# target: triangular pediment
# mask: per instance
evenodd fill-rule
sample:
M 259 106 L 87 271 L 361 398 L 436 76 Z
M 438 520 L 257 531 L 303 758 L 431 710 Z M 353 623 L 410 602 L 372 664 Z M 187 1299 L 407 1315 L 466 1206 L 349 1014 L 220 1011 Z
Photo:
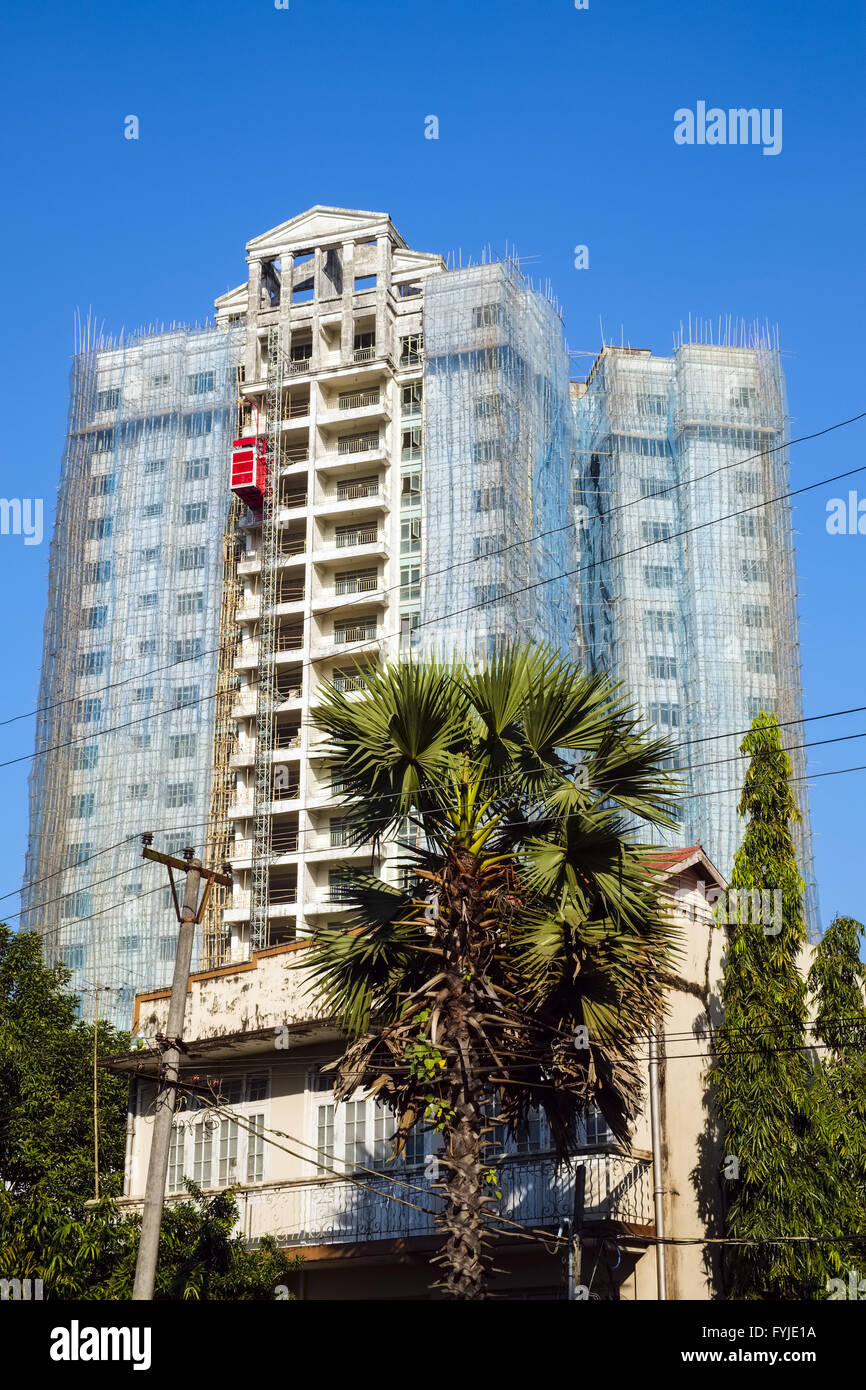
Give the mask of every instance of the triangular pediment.
M 282 224 L 254 238 L 247 243 L 246 248 L 250 257 L 275 256 L 348 240 L 372 239 L 389 234 L 397 246 L 404 248 L 406 244 L 394 227 L 388 213 L 316 205 Z

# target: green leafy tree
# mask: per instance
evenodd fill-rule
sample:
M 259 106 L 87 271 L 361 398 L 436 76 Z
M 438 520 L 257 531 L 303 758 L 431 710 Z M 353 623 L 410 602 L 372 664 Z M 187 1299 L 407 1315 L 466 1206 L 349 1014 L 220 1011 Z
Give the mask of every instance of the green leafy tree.
M 131 1297 L 141 1219 L 121 1213 L 114 1198 L 120 1189 L 126 1139 L 127 1079 L 98 1068 L 101 1200 L 94 1206 L 93 1085 L 94 1028 L 78 1017 L 78 1001 L 67 989 L 70 973 L 64 966 L 46 967 L 39 935 L 15 933 L 0 925 L 0 1278 L 43 1280 L 45 1298 L 122 1299 Z M 273 1300 L 277 1285 L 286 1285 L 297 1263 L 270 1240 L 254 1251 L 246 1250 L 242 1237 L 232 1235 L 238 1212 L 231 1191 L 206 1198 L 190 1184 L 190 1201 L 167 1205 L 161 1233 L 157 1291 L 158 1299 Z M 129 1037 L 100 1020 L 96 1036 L 97 1059 L 126 1050 Z
M 807 982 L 814 1019 L 814 1041 L 823 1047 L 818 1062 L 820 1113 L 829 1156 L 827 1160 L 831 1189 L 828 1199 L 837 1233 L 845 1236 L 866 1235 L 866 1001 L 866 966 L 860 956 L 864 927 L 851 917 L 836 916 L 814 951 Z M 838 1259 L 861 1279 L 866 1276 L 866 1264 L 861 1247 L 852 1242 L 840 1246 Z
M 729 898 L 728 935 L 722 986 L 723 1022 L 716 1035 L 712 1087 L 725 1134 L 726 1178 L 726 1234 L 745 1243 L 726 1248 L 725 1267 L 730 1297 L 748 1299 L 797 1299 L 823 1297 L 828 1276 L 843 1272 L 842 1247 L 777 1239 L 837 1234 L 838 1224 L 832 1213 L 832 1147 L 829 1141 L 830 1112 L 822 1101 L 822 1086 L 806 1048 L 806 983 L 802 970 L 806 939 L 803 908 L 803 884 L 797 866 L 790 826 L 801 818 L 789 782 L 791 767 L 775 716 L 760 713 L 742 743 L 741 752 L 750 758 L 738 811 L 747 822 L 743 842 L 735 858 Z M 772 893 L 781 893 L 781 918 L 766 909 Z M 763 899 L 764 911 L 753 910 Z
M 349 840 L 376 851 L 382 839 L 397 836 L 405 854 L 406 888 L 382 881 L 371 869 L 349 868 L 341 893 L 355 908 L 347 929 L 322 929 L 312 943 L 311 962 L 318 995 L 349 1035 L 334 1093 L 341 1099 L 369 1087 L 398 1117 L 398 1151 L 414 1125 L 433 1126 L 443 1137 L 440 1284 L 448 1295 L 466 1299 L 484 1297 L 497 1192 L 490 1119 L 496 1104 L 497 1120 L 516 1132 L 534 1109 L 544 1112 L 560 1159 L 575 1145 L 578 1119 L 595 1103 L 622 1140 L 642 1100 L 639 1060 L 648 1020 L 660 1013 L 672 939 L 640 833 L 645 826 L 672 825 L 675 784 L 661 766 L 669 745 L 649 738 L 608 678 L 586 674 L 548 649 L 511 648 L 477 669 L 427 660 L 359 671 L 360 694 L 327 690 L 314 716 L 345 789 Z
M 120 1214 L 115 1200 L 107 1196 L 91 1208 L 76 1200 L 65 1203 L 36 1192 L 18 1200 L 0 1192 L 0 1278 L 42 1279 L 46 1299 L 127 1300 L 132 1296 L 141 1217 Z M 280 1249 L 272 1238 L 265 1238 L 256 1250 L 247 1250 L 242 1236 L 233 1234 L 239 1212 L 231 1189 L 207 1198 L 189 1181 L 189 1200 L 167 1205 L 161 1229 L 155 1301 L 271 1301 L 277 1298 L 294 1299 L 289 1285 L 301 1262 Z
M 45 1196 L 92 1197 L 94 1192 L 93 1024 L 77 1017 L 78 1001 L 67 989 L 71 973 L 64 965 L 48 966 L 44 962 L 41 939 L 37 933 L 14 933 L 0 924 L 0 1179 L 14 1196 L 24 1196 L 36 1189 Z M 125 1079 L 100 1070 L 98 1084 L 100 1164 L 107 1176 L 122 1171 L 125 1145 L 128 1085 Z M 98 1058 L 122 1051 L 128 1044 L 128 1035 L 99 1020 L 96 1043 Z

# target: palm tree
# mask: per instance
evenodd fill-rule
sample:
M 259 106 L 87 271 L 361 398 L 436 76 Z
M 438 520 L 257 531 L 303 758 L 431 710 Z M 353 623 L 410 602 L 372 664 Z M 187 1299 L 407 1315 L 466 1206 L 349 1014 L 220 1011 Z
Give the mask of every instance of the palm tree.
M 341 895 L 355 909 L 345 928 L 320 930 L 311 945 L 313 991 L 346 1033 L 347 1047 L 337 1066 L 336 1099 L 343 1100 L 365 1087 L 397 1116 L 396 1154 L 416 1124 L 439 1130 L 442 1140 L 440 1286 L 452 1298 L 484 1298 L 496 1197 L 490 1157 L 493 1105 L 498 1123 L 515 1133 L 533 1112 L 545 1115 L 559 1163 L 575 1148 L 578 1121 L 596 1104 L 618 1139 L 625 1140 L 643 1092 L 636 1052 L 649 1020 L 659 1014 L 673 942 L 639 828 L 673 825 L 675 782 L 661 764 L 671 750 L 664 740 L 649 738 L 608 677 L 586 673 L 549 649 L 511 647 L 478 668 L 426 660 L 358 670 L 359 693 L 328 689 L 313 714 L 344 786 L 349 842 L 378 851 L 381 841 L 396 838 L 404 857 L 403 884 L 387 883 L 362 866 L 347 868 Z

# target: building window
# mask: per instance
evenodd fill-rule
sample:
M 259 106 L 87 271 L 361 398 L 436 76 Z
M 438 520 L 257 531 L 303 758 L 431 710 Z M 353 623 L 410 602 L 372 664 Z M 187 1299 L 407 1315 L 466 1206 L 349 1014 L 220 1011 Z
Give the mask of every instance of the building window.
M 177 597 L 177 611 L 179 615 L 186 615 L 203 612 L 204 600 L 203 590 L 198 591 L 188 591 L 179 593 Z
M 191 781 L 177 784 L 166 784 L 166 806 L 171 809 L 175 809 L 194 804 L 194 785 Z
M 745 627 L 758 628 L 769 626 L 770 622 L 770 608 L 764 605 L 744 605 L 742 611 L 743 623 Z
M 79 920 L 90 915 L 92 907 L 90 894 L 88 890 L 80 890 L 65 897 L 61 903 L 61 916 L 64 920 L 73 919 Z
M 99 630 L 106 626 L 108 610 L 107 604 L 86 608 L 82 611 L 82 625 L 85 630 Z
M 98 759 L 98 745 L 77 745 L 73 751 L 73 770 L 77 771 L 94 769 L 97 765 Z
M 731 402 L 732 407 L 736 409 L 751 409 L 756 406 L 757 396 L 755 389 L 749 386 L 741 386 L 732 393 Z
M 92 815 L 95 807 L 95 794 L 91 792 L 71 796 L 69 815 L 71 819 L 87 819 Z
M 664 680 L 677 678 L 677 657 L 665 655 L 651 654 L 647 658 L 647 672 L 650 677 Z
M 100 412 L 108 410 L 114 410 L 119 407 L 121 395 L 120 390 L 117 386 L 96 392 L 96 411 Z
M 776 713 L 776 702 L 773 698 L 765 696 L 751 697 L 747 699 L 747 709 L 748 717 L 750 721 L 758 717 L 760 713 L 772 714 Z
M 153 609 L 157 607 L 158 597 L 156 592 L 140 594 L 137 597 L 137 607 L 140 609 Z
M 181 524 L 186 525 L 202 523 L 207 519 L 208 505 L 206 501 L 197 501 L 195 502 L 186 504 L 181 507 Z
M 231 1186 L 236 1182 L 238 1165 L 238 1125 L 237 1120 L 223 1117 L 220 1123 L 219 1176 L 219 1187 Z
M 100 722 L 102 713 L 102 700 L 98 697 L 87 697 L 76 701 L 76 723 Z
M 422 427 L 417 427 L 402 430 L 401 451 L 401 461 L 405 463 L 421 460 L 422 450 Z
M 474 537 L 474 558 L 483 558 L 494 554 L 507 547 L 507 539 L 503 533 L 478 536 Z
M 133 703 L 140 703 L 150 701 L 153 697 L 153 686 L 146 686 L 144 687 L 137 687 L 133 689 L 131 698 Z
M 493 303 L 474 307 L 473 312 L 474 328 L 479 328 L 497 325 L 504 321 L 503 307 L 498 303 Z
M 212 1181 L 213 1134 L 217 1123 L 210 1117 L 206 1117 L 196 1123 L 194 1127 L 194 1147 L 193 1180 L 199 1187 L 204 1188 L 211 1187 Z
M 420 281 L 402 281 L 397 287 L 400 298 L 409 297 L 413 297 L 422 294 L 422 287 Z
M 202 652 L 202 639 L 197 637 L 174 640 L 172 649 L 175 662 L 193 659 L 200 657 Z
M 420 614 L 418 611 L 408 614 L 401 614 L 400 621 L 400 651 L 411 649 L 412 641 L 412 636 L 419 626 L 420 618 Z
M 638 413 L 644 416 L 666 418 L 667 414 L 667 400 L 666 395 L 646 393 L 640 393 L 637 397 Z
M 670 540 L 674 528 L 672 522 L 661 520 L 653 520 L 642 522 L 642 537 L 645 542 L 656 542 Z
M 736 474 L 736 488 L 737 492 L 747 495 L 755 495 L 758 491 L 758 474 L 754 471 L 748 471 Z
M 401 508 L 416 508 L 421 506 L 421 480 L 422 476 L 420 470 L 412 470 L 401 475 Z
M 199 699 L 199 687 L 196 685 L 175 685 L 174 691 L 172 691 L 171 700 L 171 709 L 188 709 L 188 705 L 195 705 Z
M 171 936 L 161 936 L 159 939 L 159 960 L 164 963 L 174 961 L 176 956 L 177 942 L 175 938 Z M 173 898 L 171 901 L 173 906 Z
M 330 842 L 330 847 L 343 847 L 348 843 L 347 824 L 345 818 L 339 817 L 332 817 L 329 822 Z
M 648 708 L 649 719 L 650 723 L 664 728 L 678 728 L 680 724 L 680 708 L 678 704 L 667 702 L 651 702 Z
M 499 462 L 505 455 L 505 444 L 503 439 L 498 436 L 478 441 L 472 447 L 473 462 L 477 464 L 493 462 Z
M 367 1165 L 369 1157 L 366 1142 L 366 1102 L 362 1100 L 345 1102 L 344 1111 L 344 1151 L 345 1163 L 348 1171 Z
M 185 466 L 185 481 L 194 481 L 206 479 L 209 475 L 209 458 L 195 458 L 186 461 Z
M 91 518 L 88 523 L 87 530 L 87 539 L 91 540 L 96 539 L 106 539 L 112 536 L 113 519 L 111 515 L 97 518 Z
M 262 1182 L 264 1163 L 264 1114 L 253 1114 L 249 1119 L 249 1124 L 247 1142 L 247 1167 L 246 1174 L 247 1182 Z
M 144 548 L 140 552 L 140 559 L 142 563 L 147 564 L 154 563 L 158 561 L 160 555 L 161 547 L 158 545 Z
M 653 497 L 661 495 L 668 491 L 671 485 L 667 479 L 659 477 L 645 477 L 640 479 L 640 496 L 643 498 Z
M 214 370 L 204 370 L 187 376 L 187 392 L 191 395 L 208 394 L 214 390 Z
M 766 538 L 766 519 L 762 516 L 758 516 L 753 513 L 738 517 L 738 533 L 745 538 Z
M 674 613 L 670 610 L 646 610 L 646 625 L 649 631 L 662 634 L 668 633 L 673 634 L 675 630 L 674 621 Z
M 196 752 L 197 735 L 193 733 L 185 733 L 177 735 L 172 735 L 169 739 L 169 752 L 172 759 L 184 758 L 194 756 Z
M 137 783 L 128 785 L 127 795 L 127 799 L 140 801 L 146 799 L 148 795 L 148 783 Z
M 318 1173 L 324 1173 L 333 1168 L 334 1152 L 334 1131 L 335 1107 L 333 1103 L 323 1103 L 316 1106 L 316 1134 L 317 1168 Z
M 400 602 L 420 602 L 420 565 L 402 566 L 400 572 Z
M 85 862 L 92 856 L 94 846 L 92 842 L 76 842 L 67 844 L 66 861 L 66 867 L 76 867 Z
M 85 564 L 83 580 L 84 585 L 107 582 L 111 577 L 112 565 L 110 560 L 101 560 Z
M 103 672 L 106 661 L 106 652 L 102 650 L 96 650 L 83 653 L 79 656 L 79 676 L 98 676 Z
M 674 568 L 670 566 L 645 566 L 644 571 L 645 584 L 650 588 L 670 588 L 674 586 L 675 580 Z
M 586 1140 L 587 1146 L 604 1146 L 610 1144 L 613 1140 L 613 1135 L 601 1111 L 594 1104 L 589 1110 L 585 1118 Z
M 401 337 L 400 342 L 400 354 L 399 363 L 400 367 L 410 367 L 422 365 L 423 359 L 423 334 L 415 333 Z
M 767 560 L 757 559 L 742 559 L 741 564 L 741 574 L 744 582 L 769 583 L 769 569 Z
M 167 1192 L 179 1192 L 183 1186 L 183 1167 L 185 1128 L 183 1122 L 176 1122 L 172 1128 L 169 1156 L 167 1180 Z
M 177 560 L 177 566 L 180 571 L 190 571 L 203 568 L 205 563 L 205 546 L 195 546 L 179 549 Z
M 421 547 L 421 517 L 414 517 L 401 520 L 401 555 L 406 555 L 420 553 Z
M 496 510 L 504 510 L 505 504 L 505 490 L 503 485 L 497 484 L 474 489 L 474 511 L 478 513 Z
M 762 675 L 773 675 L 775 671 L 775 665 L 772 651 L 765 649 L 759 650 L 747 650 L 744 654 L 746 669 L 751 673 Z
M 114 487 L 115 479 L 113 474 L 101 474 L 91 479 L 90 488 L 90 496 L 102 496 L 114 494 Z
M 166 468 L 166 460 L 162 459 L 150 460 L 146 462 L 143 471 L 145 476 L 153 476 L 158 475 L 164 472 Z
M 403 419 L 419 418 L 422 414 L 423 404 L 423 385 L 419 380 L 401 388 L 401 414 Z

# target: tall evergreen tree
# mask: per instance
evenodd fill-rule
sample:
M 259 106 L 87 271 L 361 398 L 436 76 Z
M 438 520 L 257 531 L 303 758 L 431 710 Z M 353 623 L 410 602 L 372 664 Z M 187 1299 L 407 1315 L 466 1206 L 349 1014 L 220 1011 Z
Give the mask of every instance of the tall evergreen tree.
M 813 1244 L 765 1243 L 775 1238 L 814 1235 L 823 1228 L 824 1205 L 812 1172 L 815 1092 L 813 1068 L 806 1051 L 806 984 L 800 965 L 806 942 L 801 881 L 790 828 L 800 817 L 789 783 L 791 767 L 775 716 L 760 713 L 742 743 L 741 752 L 750 758 L 738 811 L 747 822 L 743 843 L 735 858 L 728 901 L 728 938 L 722 986 L 723 1022 L 717 1034 L 712 1082 L 715 1100 L 725 1132 L 726 1236 L 761 1243 L 727 1246 L 725 1264 L 729 1296 L 736 1298 L 800 1299 L 820 1296 L 826 1285 L 827 1263 L 823 1247 Z M 772 912 L 748 912 L 767 891 L 781 893 L 781 920 L 774 921 Z
M 836 916 L 816 948 L 807 978 L 814 1021 L 814 1042 L 822 1049 L 817 1064 L 820 1080 L 822 1130 L 830 1153 L 829 1166 L 833 1219 L 841 1236 L 866 1235 L 866 965 L 859 956 L 864 927 L 853 918 Z M 866 1277 L 866 1257 L 862 1248 L 850 1241 L 840 1245 L 838 1263 L 861 1278 Z

